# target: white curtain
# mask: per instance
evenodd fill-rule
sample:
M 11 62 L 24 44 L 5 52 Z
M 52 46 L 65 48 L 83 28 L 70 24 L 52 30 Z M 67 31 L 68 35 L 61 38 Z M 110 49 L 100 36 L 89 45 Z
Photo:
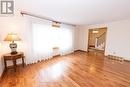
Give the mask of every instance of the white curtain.
M 45 60 L 51 58 L 52 58 L 53 54 L 53 47 L 58 47 L 59 49 L 59 53 L 62 55 L 68 54 L 74 51 L 74 28 L 73 26 L 65 25 L 62 24 L 60 28 L 52 27 L 51 24 L 39 23 L 36 22 L 32 23 L 32 51 L 33 57 L 32 61 L 33 63 L 41 60 Z
M 60 41 L 59 39 L 60 43 L 59 41 L 60 45 L 59 46 L 60 50 L 60 54 L 63 55 L 68 54 L 74 51 L 74 31 L 72 27 L 67 28 L 65 27 L 61 27 L 60 31 L 59 29 L 59 33 Z
M 38 24 L 34 24 L 32 25 L 32 29 L 33 33 L 32 31 L 33 45 L 33 50 L 34 60 L 35 62 L 39 60 L 42 60 L 44 58 L 45 59 L 46 58 L 50 58 L 52 55 L 52 40 L 51 42 L 52 38 L 53 32 L 51 32 L 51 28 L 49 26 Z

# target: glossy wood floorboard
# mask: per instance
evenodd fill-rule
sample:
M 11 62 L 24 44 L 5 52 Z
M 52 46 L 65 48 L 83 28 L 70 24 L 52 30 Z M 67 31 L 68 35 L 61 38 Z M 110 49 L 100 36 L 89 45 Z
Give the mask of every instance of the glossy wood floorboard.
M 68 55 L 60 57 L 57 57 L 50 60 L 41 62 L 36 64 L 26 66 L 25 68 L 20 67 L 22 66 L 17 67 L 17 72 L 15 72 L 12 70 L 8 70 L 4 75 L 1 82 L 0 83 L 0 87 L 130 87 L 130 63 L 126 62 L 122 62 L 111 60 L 107 58 L 105 58 L 102 54 L 94 52 L 87 53 L 83 52 L 75 52 L 75 53 Z

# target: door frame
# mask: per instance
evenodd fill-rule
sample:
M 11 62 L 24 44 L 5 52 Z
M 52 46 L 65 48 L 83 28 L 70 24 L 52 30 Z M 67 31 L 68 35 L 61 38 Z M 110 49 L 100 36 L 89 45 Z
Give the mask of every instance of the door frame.
M 98 28 L 92 28 L 88 29 L 88 42 L 87 49 L 89 53 L 89 42 L 90 34 L 90 30 L 95 29 L 106 29 L 106 36 L 105 41 L 105 45 L 104 49 L 105 47 L 103 54 L 105 54 L 106 47 L 107 37 L 108 27 L 102 27 Z

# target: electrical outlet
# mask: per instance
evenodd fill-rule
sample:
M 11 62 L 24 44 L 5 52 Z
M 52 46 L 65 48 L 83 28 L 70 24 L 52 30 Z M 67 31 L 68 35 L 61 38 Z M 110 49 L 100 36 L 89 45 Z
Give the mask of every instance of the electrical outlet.
M 113 54 L 116 54 L 116 52 L 113 52 Z

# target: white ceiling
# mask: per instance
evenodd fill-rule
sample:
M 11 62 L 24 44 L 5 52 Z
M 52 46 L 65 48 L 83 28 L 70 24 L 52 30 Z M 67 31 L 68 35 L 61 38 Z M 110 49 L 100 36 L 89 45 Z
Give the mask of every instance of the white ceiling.
M 91 24 L 101 23 L 114 21 L 127 19 L 130 18 L 130 0 L 16 0 L 16 7 L 20 10 L 21 10 L 33 13 L 34 14 L 43 16 L 51 18 L 57 21 L 65 22 L 78 25 Z

